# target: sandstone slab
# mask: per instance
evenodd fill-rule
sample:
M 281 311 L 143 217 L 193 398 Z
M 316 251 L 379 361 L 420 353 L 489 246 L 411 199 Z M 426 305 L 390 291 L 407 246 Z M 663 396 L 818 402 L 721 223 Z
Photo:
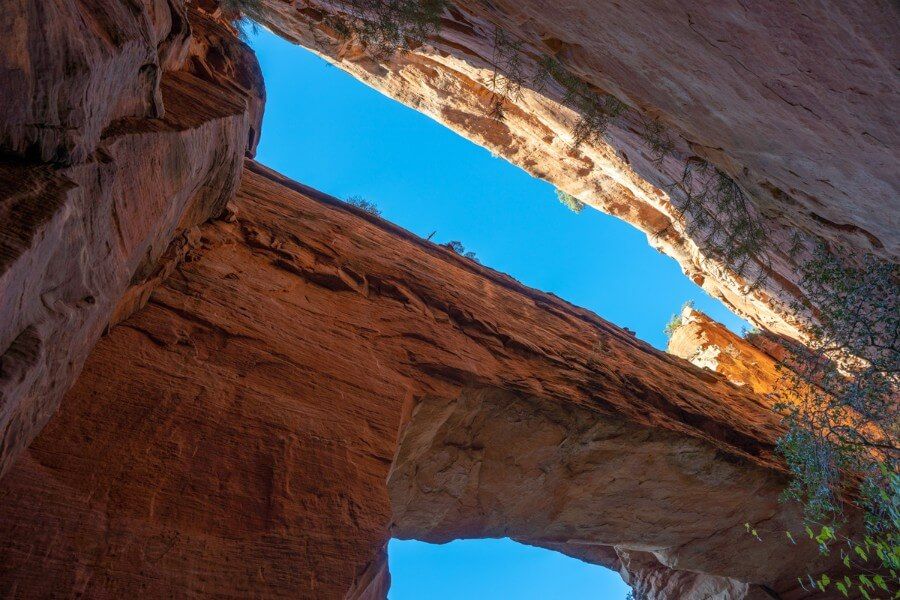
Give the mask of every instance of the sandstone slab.
M 388 582 L 384 551 L 389 535 L 431 540 L 508 535 L 618 569 L 653 598 L 702 598 L 710 589 L 738 599 L 774 589 L 785 598 L 801 597 L 792 577 L 818 555 L 781 544 L 782 529 L 797 516 L 775 499 L 786 479 L 771 450 L 778 423 L 761 398 L 685 361 L 663 354 L 597 317 L 261 167 L 248 162 L 239 193 L 224 218 L 202 226 L 180 264 L 143 307 L 101 339 L 57 415 L 0 483 L 0 560 L 11 567 L 0 579 L 3 590 L 38 596 L 54 589 L 76 589 L 90 596 L 231 596 L 329 598 L 383 598 Z M 747 519 L 756 523 L 765 543 L 754 541 L 742 528 Z

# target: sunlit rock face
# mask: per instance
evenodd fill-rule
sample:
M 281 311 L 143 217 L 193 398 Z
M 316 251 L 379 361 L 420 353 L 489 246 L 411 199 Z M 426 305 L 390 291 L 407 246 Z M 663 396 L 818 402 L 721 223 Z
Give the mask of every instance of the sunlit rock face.
M 687 275 L 756 324 L 780 334 L 798 336 L 797 324 L 786 304 L 803 297 L 797 268 L 821 240 L 849 251 L 873 251 L 896 261 L 900 252 L 898 188 L 898 129 L 892 117 L 900 95 L 893 67 L 900 24 L 895 4 L 872 1 L 816 6 L 694 0 L 688 3 L 642 2 L 452 1 L 443 15 L 441 30 L 426 43 L 381 59 L 370 58 L 356 37 L 346 32 L 345 12 L 352 2 L 263 0 L 259 18 L 277 34 L 314 50 L 368 84 L 431 117 L 587 203 L 630 222 L 646 233 L 651 244 L 677 259 Z M 748 194 L 746 213 L 759 223 L 761 238 L 749 261 L 720 261 L 710 249 L 741 226 L 712 200 L 706 203 L 721 225 L 682 216 L 684 192 L 673 184 L 683 181 L 686 165 L 694 165 L 705 160 L 738 183 Z M 614 95 L 630 108 L 611 121 L 602 139 L 589 139 L 574 149 L 572 134 L 579 115 L 564 105 L 566 93 L 558 78 L 538 77 L 542 57 L 551 57 L 595 91 Z M 518 82 L 514 84 L 493 75 L 498 70 Z M 498 94 L 503 119 L 495 118 Z
M 165 264 L 181 253 L 183 232 L 221 211 L 236 189 L 245 153 L 256 148 L 262 110 L 262 79 L 253 52 L 236 40 L 231 30 L 196 10 L 187 11 L 179 2 L 149 2 L 141 8 L 126 8 L 118 1 L 85 3 L 33 1 L 18 2 L 3 19 L 11 34 L 0 38 L 2 86 L 0 138 L 6 157 L 0 161 L 0 474 L 5 472 L 53 413 L 103 329 L 141 304 L 149 285 L 165 276 Z
M 202 225 L 186 241 L 182 259 L 144 305 L 101 339 L 59 412 L 0 483 L 0 590 L 40 598 L 62 588 L 93 597 L 210 597 L 384 598 L 389 579 L 383 548 L 391 535 L 431 540 L 506 535 L 617 569 L 649 598 L 756 598 L 765 588 L 794 599 L 794 574 L 819 559 L 815 549 L 782 545 L 783 529 L 797 518 L 775 498 L 786 480 L 771 447 L 780 429 L 763 399 L 713 374 L 662 353 L 597 317 L 261 167 L 248 162 L 238 195 L 221 218 Z M 763 543 L 745 533 L 743 522 L 757 522 Z
M 784 375 L 777 369 L 787 350 L 758 334 L 750 334 L 746 338 L 739 336 L 701 312 L 686 305 L 679 316 L 679 322 L 668 341 L 667 352 L 691 362 L 699 367 L 720 373 L 737 385 L 745 385 L 761 396 L 772 394 L 777 388 Z

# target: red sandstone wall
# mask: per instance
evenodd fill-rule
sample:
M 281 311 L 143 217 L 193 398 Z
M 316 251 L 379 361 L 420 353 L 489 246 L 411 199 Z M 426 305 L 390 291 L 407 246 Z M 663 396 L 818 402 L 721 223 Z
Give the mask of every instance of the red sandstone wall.
M 224 218 L 205 225 L 189 240 L 183 261 L 143 308 L 113 329 L 97 346 L 60 411 L 0 484 L 0 562 L 10 567 L 0 578 L 0 590 L 31 598 L 66 589 L 94 597 L 382 597 L 387 583 L 383 550 L 390 533 L 427 539 L 506 534 L 584 557 L 584 544 L 617 544 L 624 566 L 606 552 L 586 557 L 621 568 L 631 578 L 670 598 L 693 589 L 736 589 L 735 597 L 754 597 L 760 590 L 732 577 L 749 577 L 789 593 L 794 569 L 810 557 L 779 544 L 762 545 L 742 533 L 744 520 L 761 521 L 761 535 L 773 534 L 791 517 L 775 498 L 784 480 L 771 454 L 775 418 L 757 398 L 679 360 L 656 351 L 600 318 L 544 294 L 250 163 L 239 194 Z M 438 409 L 462 416 L 461 425 L 447 429 L 447 420 L 423 418 Z M 659 552 L 649 566 L 627 549 L 637 545 Z M 660 560 L 677 569 L 710 570 L 703 580 L 670 571 Z M 482 458 L 474 471 L 458 461 L 473 452 Z M 443 521 L 421 520 L 446 504 Z
M 262 112 L 262 79 L 254 56 L 226 27 L 196 10 L 186 11 L 179 2 L 148 2 L 143 12 L 127 10 L 118 2 L 95 3 L 22 1 L 3 20 L 16 34 L 2 39 L 0 73 L 5 73 L 0 106 L 17 112 L 0 121 L 0 140 L 8 154 L 0 162 L 0 476 L 51 417 L 104 328 L 134 310 L 165 271 L 162 265 L 180 254 L 182 233 L 220 212 L 237 188 L 244 154 L 255 150 Z M 50 156 L 63 162 L 40 162 Z

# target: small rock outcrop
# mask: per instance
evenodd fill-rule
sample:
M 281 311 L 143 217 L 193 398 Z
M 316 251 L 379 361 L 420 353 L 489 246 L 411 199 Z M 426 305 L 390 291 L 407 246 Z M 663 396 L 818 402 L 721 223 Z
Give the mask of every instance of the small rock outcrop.
M 785 348 L 757 333 L 751 333 L 744 337 L 738 336 L 705 314 L 689 306 L 685 306 L 678 317 L 678 326 L 674 328 L 668 342 L 667 352 L 685 359 L 698 366 L 721 374 L 736 385 L 747 386 L 754 392 L 762 396 L 767 396 L 776 390 L 782 375 L 778 370 L 779 363 L 783 361 L 787 352 Z

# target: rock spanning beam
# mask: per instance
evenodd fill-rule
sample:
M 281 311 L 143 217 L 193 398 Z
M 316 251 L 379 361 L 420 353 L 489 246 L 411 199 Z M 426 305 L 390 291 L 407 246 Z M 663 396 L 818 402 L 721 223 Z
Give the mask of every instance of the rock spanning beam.
M 56 416 L 0 484 L 0 590 L 34 598 L 67 588 L 91 596 L 384 597 L 388 579 L 384 548 L 390 534 L 443 541 L 455 538 L 506 535 L 619 569 L 653 598 L 702 598 L 711 590 L 729 598 L 760 598 L 766 588 L 787 598 L 799 597 L 792 581 L 818 557 L 816 550 L 784 546 L 783 531 L 797 518 L 775 499 L 786 479 L 771 452 L 777 424 L 765 402 L 720 377 L 660 352 L 598 317 L 421 239 L 391 224 L 248 162 L 239 193 L 223 218 L 202 226 L 187 241 L 183 262 L 141 309 L 102 338 Z M 763 543 L 745 534 L 744 521 L 756 522 Z

